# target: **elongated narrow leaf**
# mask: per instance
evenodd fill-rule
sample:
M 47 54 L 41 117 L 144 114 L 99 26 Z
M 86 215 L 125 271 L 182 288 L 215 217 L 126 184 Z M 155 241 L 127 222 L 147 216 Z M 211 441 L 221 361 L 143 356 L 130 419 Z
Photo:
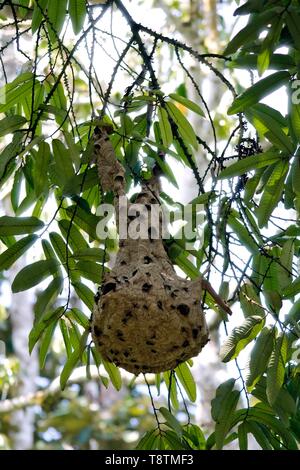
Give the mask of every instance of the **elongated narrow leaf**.
M 70 220 L 62 219 L 64 220 L 60 220 L 58 224 L 62 234 L 64 238 L 68 243 L 73 251 L 74 252 L 79 252 L 82 250 L 88 250 L 88 244 L 76 226 L 69 221 Z
M 114 364 L 109 362 L 102 359 L 102 364 L 103 362 L 104 367 L 108 374 L 113 385 L 118 392 L 121 389 L 122 385 L 122 380 L 121 376 L 120 371 Z
M 231 427 L 231 423 L 233 414 L 238 402 L 240 394 L 237 390 L 233 390 L 235 379 L 229 379 L 218 387 L 216 391 L 216 397 L 212 400 L 211 404 L 212 404 L 211 412 L 213 420 L 216 422 L 215 431 L 215 437 L 216 447 L 218 450 L 222 449 L 226 436 Z
M 32 153 L 35 162 L 33 170 L 33 174 L 35 191 L 36 196 L 38 199 L 42 193 L 47 193 L 49 184 L 48 181 L 48 176 L 50 157 L 51 157 L 49 144 L 45 142 L 41 142 L 38 151 Z
M 96 283 L 96 284 L 100 284 L 101 283 L 103 268 L 101 264 L 89 261 L 84 260 L 80 260 L 76 265 L 75 269 L 77 274 Z
M 187 147 L 190 143 L 197 151 L 198 144 L 195 133 L 190 123 L 177 107 L 171 102 L 167 102 L 166 107 L 169 114 L 172 119 L 177 126 L 180 133 Z
M 251 283 L 247 282 L 241 286 L 239 297 L 240 301 L 241 307 L 246 318 L 252 316 L 261 316 L 263 319 L 265 316 L 265 310 L 261 305 L 261 301 L 259 296 Z
M 75 252 L 75 253 L 71 256 L 77 260 L 81 260 L 88 261 L 99 262 L 101 263 L 105 260 L 103 259 L 107 260 L 107 256 L 104 250 L 100 248 L 88 248 L 76 251 Z
M 84 284 L 80 282 L 74 282 L 73 285 L 76 292 L 79 297 L 89 309 L 91 311 L 93 310 L 94 300 L 94 293 Z
M 74 218 L 74 222 L 85 232 L 94 240 L 97 239 L 96 230 L 97 225 L 100 219 L 89 211 L 75 205 L 68 207 L 66 211 L 70 218 Z
M 61 236 L 55 232 L 51 232 L 49 236 L 52 245 L 54 249 L 56 254 L 61 262 L 63 266 L 69 275 L 72 281 L 75 281 L 79 279 L 79 275 L 76 271 L 76 264 L 74 260 L 71 255 L 71 253 L 68 247 Z
M 196 400 L 197 395 L 196 384 L 190 369 L 186 363 L 181 363 L 175 370 L 175 372 L 178 378 L 185 390 L 189 398 L 192 402 L 195 402 Z
M 33 73 L 26 72 L 18 76 L 12 83 L 8 84 L 0 90 L 0 113 L 3 113 L 7 111 L 22 100 L 26 95 L 31 93 L 33 81 Z
M 38 219 L 34 217 L 16 217 L 4 216 L 0 218 L 0 236 L 4 236 L 25 234 L 29 234 L 37 231 L 41 229 L 44 225 L 44 223 Z
M 276 341 L 275 347 L 270 360 L 269 366 L 267 372 L 267 388 L 266 390 L 268 399 L 271 406 L 275 403 L 279 393 L 284 381 L 285 369 L 285 365 L 287 360 L 288 348 L 288 341 L 287 337 L 284 333 L 280 333 Z
M 8 269 L 11 265 L 31 247 L 38 238 L 38 235 L 30 235 L 18 241 L 7 249 L 7 250 L 0 254 L 0 271 Z
M 10 143 L 2 150 L 0 158 L 0 180 L 2 186 L 5 180 L 9 175 L 11 170 L 12 169 L 16 158 L 20 153 L 22 146 L 22 137 L 21 133 L 15 134 L 11 143 Z
M 270 150 L 263 153 L 245 158 L 234 163 L 228 167 L 223 170 L 220 174 L 218 178 L 223 179 L 229 178 L 234 176 L 238 176 L 248 172 L 249 171 L 254 170 L 265 167 L 274 163 L 275 162 L 279 161 L 282 157 L 279 152 L 274 150 Z
M 157 435 L 157 429 L 146 432 L 146 433 L 139 442 L 136 448 L 136 450 L 151 450 L 153 449 L 153 445 L 156 439 Z
M 284 186 L 285 179 L 289 168 L 289 164 L 287 160 L 282 160 L 277 163 L 272 172 L 267 182 L 262 196 L 260 202 L 259 206 L 256 212 L 259 226 L 261 228 L 267 225 L 270 217 L 273 211 L 277 205 L 281 197 Z
M 70 153 L 61 141 L 55 138 L 52 142 L 53 153 L 54 159 L 54 169 L 55 175 L 54 179 L 57 184 L 62 187 L 75 175 L 73 167 Z
M 88 329 L 90 325 L 89 319 L 88 318 L 82 311 L 77 308 L 74 307 L 68 311 L 67 316 L 73 319 L 79 324 L 85 328 L 83 329 Z
M 221 348 L 220 355 L 223 362 L 227 362 L 237 357 L 240 351 L 246 347 L 257 335 L 262 328 L 265 321 L 259 316 L 252 316 L 247 318 L 246 318 L 242 325 L 238 327 L 235 327 L 230 335 L 222 346 Z
M 40 344 L 39 357 L 39 364 L 41 369 L 43 369 L 45 364 L 47 354 L 54 334 L 57 325 L 58 319 L 54 321 L 47 327 L 46 327 L 43 333 L 43 337 Z
M 173 376 L 170 372 L 164 372 L 163 375 L 165 382 L 167 388 L 168 394 L 170 397 L 171 402 L 174 409 L 178 410 L 179 406 L 178 398 L 177 393 L 177 387 L 176 382 Z
M 51 40 L 54 44 L 58 39 L 58 37 L 62 29 L 65 20 L 66 12 L 67 0 L 50 0 L 48 6 L 47 12 L 48 20 L 48 29 Z
M 173 136 L 171 128 L 169 121 L 168 114 L 165 109 L 164 109 L 160 107 L 158 110 L 159 126 L 163 144 L 165 147 L 169 147 L 171 144 L 173 140 Z
M 282 249 L 277 267 L 277 275 L 278 281 L 280 285 L 280 289 L 284 289 L 291 285 L 292 279 L 292 270 L 294 251 L 294 239 L 289 239 L 283 244 Z
M 253 105 L 257 103 L 263 98 L 269 94 L 273 92 L 282 86 L 288 84 L 290 78 L 290 74 L 285 71 L 281 71 L 273 74 L 259 81 L 249 88 L 243 93 L 237 97 L 228 110 L 229 115 L 235 114 L 243 111 Z
M 181 426 L 177 419 L 173 416 L 167 408 L 163 407 L 159 408 L 159 410 L 160 412 L 166 420 L 167 424 L 175 431 L 179 437 L 183 437 L 182 436 L 183 431 Z
M 290 138 L 286 134 L 282 128 L 287 128 L 287 124 L 285 120 L 279 112 L 263 104 L 260 103 L 253 106 L 245 113 L 250 122 L 263 134 L 278 148 L 288 154 L 292 155 L 295 149 L 294 145 Z
M 72 23 L 74 33 L 77 34 L 81 31 L 83 26 L 86 15 L 86 0 L 69 0 L 69 4 L 68 8 Z
M 247 424 L 248 423 L 244 422 L 239 425 L 238 430 L 239 449 L 240 450 L 248 450 L 248 429 Z
M 277 14 L 278 10 L 275 8 L 271 8 L 259 14 L 252 17 L 247 25 L 235 35 L 233 39 L 229 43 L 224 51 L 224 55 L 228 55 L 232 54 L 237 51 L 240 47 L 249 43 L 253 39 L 258 37 L 260 31 L 266 27 L 271 19 Z
M 263 329 L 259 335 L 251 352 L 250 360 L 249 365 L 249 373 L 247 377 L 247 386 L 249 391 L 251 392 L 263 373 L 266 371 L 273 348 L 275 342 L 274 331 L 273 327 L 268 326 Z
M 300 16 L 299 12 L 295 9 L 291 10 L 293 11 L 288 11 L 285 13 L 285 17 L 288 28 L 291 35 L 294 41 L 294 47 L 299 50 L 300 48 Z
M 31 264 L 22 269 L 16 276 L 12 284 L 12 293 L 20 292 L 29 289 L 43 281 L 46 278 L 52 275 L 57 272 L 58 265 L 55 260 L 42 260 Z
M 47 327 L 58 320 L 63 314 L 64 312 L 64 307 L 58 307 L 57 309 L 46 312 L 39 321 L 35 324 L 34 325 L 30 333 L 29 338 L 29 349 L 30 353 L 31 353 L 35 345 Z
M 84 350 L 86 346 L 86 342 L 89 334 L 89 330 L 87 330 L 83 332 L 83 333 L 77 346 L 72 353 L 68 359 L 64 366 L 60 376 L 60 383 L 62 390 L 64 389 L 69 378 L 77 364 L 81 358 Z
M 300 293 L 300 276 L 297 278 L 296 278 L 292 284 L 287 286 L 283 289 L 283 297 L 286 298 L 290 298 L 294 296 L 299 293 Z
M 25 117 L 16 115 L 14 116 L 10 116 L 3 118 L 5 119 L 0 120 L 0 137 L 13 132 L 15 131 L 24 125 L 27 121 Z
M 256 254 L 258 250 L 258 245 L 249 229 L 245 227 L 245 225 L 240 222 L 233 214 L 229 214 L 228 219 L 227 218 L 228 223 L 233 230 L 237 236 L 242 245 L 244 245 L 252 254 Z
M 63 278 L 60 276 L 56 276 L 50 283 L 43 291 L 38 294 L 34 309 L 36 321 L 40 319 L 45 311 L 52 307 L 53 304 L 61 292 L 63 288 Z
M 175 93 L 171 93 L 169 96 L 169 97 L 178 102 L 187 108 L 198 114 L 203 117 L 205 117 L 205 115 L 203 111 L 199 105 L 190 100 L 185 97 L 182 96 Z
M 39 0 L 38 3 L 34 0 L 34 7 L 32 17 L 31 25 L 32 33 L 34 34 L 38 29 L 43 19 L 43 12 L 46 12 L 47 5 L 49 0 Z

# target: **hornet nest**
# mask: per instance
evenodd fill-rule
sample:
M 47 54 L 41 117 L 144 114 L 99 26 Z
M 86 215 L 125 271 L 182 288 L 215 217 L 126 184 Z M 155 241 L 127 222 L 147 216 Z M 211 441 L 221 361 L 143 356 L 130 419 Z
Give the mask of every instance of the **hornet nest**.
M 182 362 L 197 355 L 208 341 L 208 330 L 201 304 L 203 288 L 208 290 L 215 300 L 226 312 L 231 313 L 230 309 L 212 288 L 210 284 L 201 277 L 191 282 L 178 276 L 165 250 L 161 237 L 154 237 L 150 227 L 148 239 L 120 239 L 118 252 L 114 268 L 104 276 L 103 282 L 95 301 L 92 319 L 92 336 L 96 346 L 103 358 L 135 374 L 151 372 L 156 373 L 172 369 Z M 125 215 L 129 224 L 135 217 L 130 216 L 130 205 L 125 196 L 125 188 L 124 168 L 116 158 L 113 147 L 109 139 L 110 127 L 95 128 L 94 139 L 94 155 L 103 191 L 114 190 L 116 215 L 122 210 L 121 201 L 125 200 L 127 204 Z M 150 181 L 142 185 L 142 189 L 135 202 L 142 204 L 149 210 L 153 204 L 158 204 L 159 187 L 158 178 L 154 176 Z

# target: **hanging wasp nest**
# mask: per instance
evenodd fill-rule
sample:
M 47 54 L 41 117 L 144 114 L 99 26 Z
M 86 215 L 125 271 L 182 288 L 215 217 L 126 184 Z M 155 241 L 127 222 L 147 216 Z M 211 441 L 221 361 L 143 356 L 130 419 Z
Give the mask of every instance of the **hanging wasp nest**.
M 119 248 L 114 268 L 105 276 L 94 306 L 92 321 L 92 336 L 96 346 L 104 359 L 135 374 L 151 372 L 156 373 L 172 369 L 182 362 L 197 355 L 208 341 L 208 330 L 201 304 L 203 287 L 209 290 L 221 307 L 230 313 L 230 309 L 214 291 L 208 283 L 201 278 L 194 281 L 189 281 L 178 277 L 166 252 L 161 237 L 149 224 L 148 237 L 135 239 L 120 239 Z M 116 214 L 126 211 L 127 225 L 136 218 L 130 215 L 131 204 L 126 200 L 124 186 L 124 168 L 116 158 L 113 148 L 108 136 L 109 129 L 103 127 L 95 129 L 94 140 L 94 157 L 98 167 L 99 178 L 104 191 L 114 189 Z M 146 209 L 146 216 L 150 221 L 150 210 L 153 204 L 158 204 L 159 186 L 158 178 L 154 176 L 150 182 L 142 185 L 142 189 L 134 202 L 143 204 Z M 125 199 L 127 206 L 120 207 Z

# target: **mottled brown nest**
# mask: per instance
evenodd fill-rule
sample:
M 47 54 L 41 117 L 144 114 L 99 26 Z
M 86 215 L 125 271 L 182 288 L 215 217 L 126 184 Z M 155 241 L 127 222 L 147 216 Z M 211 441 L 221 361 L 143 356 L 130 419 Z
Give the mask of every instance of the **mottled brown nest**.
M 197 355 L 208 341 L 208 330 L 201 304 L 202 298 L 202 286 L 209 287 L 212 294 L 216 295 L 209 285 L 201 277 L 195 281 L 188 281 L 178 277 L 160 239 L 152 239 L 150 230 L 149 238 L 145 240 L 140 239 L 136 240 L 129 239 L 121 240 L 115 265 L 111 272 L 105 274 L 104 282 L 96 298 L 92 320 L 92 336 L 96 346 L 103 358 L 135 374 L 142 372 L 160 372 L 172 369 L 182 362 Z M 107 190 L 113 188 L 115 195 L 115 205 L 118 210 L 119 196 L 124 195 L 124 170 L 121 164 L 117 161 L 105 130 L 97 130 L 95 148 L 95 156 L 103 189 Z M 143 187 L 136 201 L 144 204 L 149 208 L 158 201 L 158 182 L 154 180 Z M 221 299 L 217 298 L 222 307 L 231 312 Z

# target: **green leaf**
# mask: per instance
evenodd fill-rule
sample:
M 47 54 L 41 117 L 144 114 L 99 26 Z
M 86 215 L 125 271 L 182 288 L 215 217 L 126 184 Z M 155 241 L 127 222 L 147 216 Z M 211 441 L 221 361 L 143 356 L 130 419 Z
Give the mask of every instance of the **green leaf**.
M 172 144 L 173 138 L 172 130 L 170 125 L 167 111 L 161 107 L 158 108 L 159 127 L 164 147 L 168 147 Z
M 291 130 L 294 136 L 295 140 L 295 144 L 298 144 L 300 140 L 300 104 L 291 104 L 290 117 L 290 122 Z
M 273 348 L 275 339 L 274 336 L 274 327 L 268 326 L 263 328 L 256 341 L 251 353 L 249 365 L 249 373 L 246 382 L 249 392 L 251 392 L 263 373 L 266 371 Z
M 177 387 L 176 382 L 171 372 L 164 372 L 163 375 L 166 386 L 167 387 L 168 395 L 170 395 L 170 399 L 174 409 L 178 410 L 179 406 L 179 404 L 177 394 Z
M 185 97 L 182 96 L 175 93 L 172 93 L 168 96 L 172 99 L 180 103 L 187 108 L 198 114 L 203 117 L 205 117 L 205 115 L 203 111 L 198 104 L 197 104 L 190 100 Z
M 99 181 L 97 171 L 95 167 L 86 170 L 82 173 L 74 175 L 70 180 L 68 180 L 63 189 L 63 195 L 69 196 L 73 196 L 75 194 L 79 195 L 91 188 L 98 185 Z
M 103 268 L 101 264 L 90 262 L 92 261 L 80 260 L 76 265 L 76 270 L 80 275 L 81 276 L 94 282 L 97 284 L 101 284 Z
M 239 446 L 239 450 L 248 450 L 248 429 L 247 424 L 248 423 L 244 422 L 240 424 L 238 428 L 238 436 Z
M 146 432 L 145 434 L 139 442 L 136 448 L 136 450 L 151 450 L 153 449 L 153 445 L 156 439 L 157 435 L 157 429 Z
M 287 128 L 287 124 L 286 121 L 281 114 L 277 111 L 261 103 L 253 106 L 246 112 L 246 116 L 255 127 L 264 135 L 277 147 L 283 151 L 289 154 L 293 154 L 295 147 L 293 143 L 290 138 L 286 135 L 282 128 Z
M 88 250 L 88 244 L 78 229 L 71 221 L 65 219 L 61 220 L 60 220 L 58 224 L 62 234 L 70 246 L 74 253 L 75 252 L 79 252 L 82 250 Z M 73 253 L 73 257 L 75 257 L 74 255 Z
M 240 351 L 246 347 L 257 335 L 262 328 L 265 321 L 259 316 L 252 316 L 247 318 L 246 318 L 242 325 L 234 328 L 232 332 L 226 340 L 222 346 L 220 352 L 221 359 L 223 362 L 227 362 L 237 357 Z
M 4 184 L 5 179 L 10 175 L 12 170 L 14 169 L 14 165 L 16 157 L 19 156 L 22 146 L 22 141 L 23 137 L 21 133 L 18 133 L 13 136 L 12 142 L 5 147 L 2 151 L 0 155 L 0 178 L 1 186 L 3 182 Z
M 38 29 L 43 19 L 43 12 L 46 12 L 48 3 L 48 0 L 39 0 L 38 3 L 34 0 L 34 7 L 32 17 L 31 25 L 32 33 L 34 34 Z
M 103 249 L 99 248 L 87 248 L 85 249 L 79 250 L 73 253 L 72 257 L 76 259 L 77 260 L 82 260 L 87 261 L 98 262 L 102 263 L 105 260 L 107 260 L 107 255 Z
M 73 286 L 77 294 L 80 298 L 85 304 L 91 312 L 93 310 L 94 302 L 94 293 L 84 284 L 80 282 L 75 282 L 74 281 Z
M 180 134 L 188 147 L 189 144 L 197 150 L 198 144 L 195 133 L 190 123 L 178 108 L 171 102 L 166 102 L 166 108 L 169 115 L 177 126 Z
M 265 317 L 265 313 L 264 309 L 261 305 L 261 301 L 259 296 L 253 286 L 251 282 L 245 282 L 241 287 L 239 295 L 240 304 L 244 314 L 245 318 L 252 316 L 260 316 L 263 318 Z
M 68 312 L 67 316 L 70 317 L 69 316 L 73 319 L 85 329 L 88 329 L 90 325 L 90 322 L 88 318 L 82 311 L 77 308 L 73 307 L 75 308 L 70 309 Z
M 52 142 L 53 153 L 54 159 L 54 164 L 55 182 L 58 186 L 62 187 L 75 175 L 71 158 L 70 153 L 61 141 L 55 138 Z
M 268 8 L 267 10 L 257 15 L 251 16 L 248 24 L 243 29 L 239 31 L 229 43 L 226 48 L 223 54 L 226 55 L 230 55 L 237 51 L 241 46 L 246 45 L 252 40 L 258 38 L 259 32 L 266 28 L 270 20 L 272 20 L 278 13 L 278 8 Z
M 277 205 L 282 195 L 285 180 L 289 167 L 289 162 L 286 160 L 280 160 L 275 166 L 265 186 L 263 194 L 261 198 L 259 206 L 256 211 L 258 223 L 259 227 L 261 228 L 267 225 L 270 217 L 273 211 Z
M 49 236 L 52 245 L 54 249 L 57 256 L 65 269 L 70 276 L 71 280 L 78 280 L 78 276 L 76 272 L 76 264 L 66 244 L 63 239 L 59 234 L 55 232 L 51 232 Z
M 217 179 L 225 179 L 230 178 L 236 176 L 242 175 L 250 171 L 265 167 L 270 165 L 278 161 L 282 158 L 278 151 L 273 150 L 269 150 L 261 154 L 254 155 L 254 156 L 247 157 L 234 163 L 222 171 Z
M 32 152 L 34 160 L 33 174 L 35 194 L 38 199 L 41 195 L 48 192 L 48 174 L 50 158 L 51 157 L 49 144 L 45 142 L 41 142 L 37 152 Z
M 232 213 L 230 213 L 227 220 L 230 226 L 236 234 L 238 238 L 242 245 L 248 249 L 252 254 L 256 254 L 258 250 L 258 245 L 249 229 L 245 227 L 245 225 L 240 222 Z
M 7 134 L 12 133 L 17 130 L 21 127 L 27 122 L 26 118 L 22 116 L 14 115 L 15 116 L 10 116 L 3 118 L 5 119 L 0 120 L 0 137 L 1 137 Z
M 235 379 L 229 379 L 218 387 L 216 391 L 216 397 L 212 400 L 211 404 L 212 404 L 211 412 L 213 420 L 216 422 L 215 431 L 215 437 L 216 447 L 218 450 L 222 449 L 226 436 L 231 427 L 232 416 L 238 402 L 240 394 L 237 390 L 233 390 Z
M 31 93 L 33 84 L 33 74 L 29 72 L 25 72 L 18 76 L 13 82 L 6 85 L 0 90 L 0 113 L 4 113 L 10 109 L 16 104 L 20 103 L 20 102 L 26 95 Z
M 63 278 L 57 275 L 43 291 L 38 294 L 36 304 L 35 302 L 34 310 L 37 321 L 41 318 L 45 311 L 49 309 L 54 303 L 58 296 L 61 292 L 63 288 Z
M 186 363 L 181 363 L 175 370 L 175 372 L 178 378 L 185 390 L 187 394 L 189 399 L 193 402 L 195 402 L 197 397 L 197 393 L 196 386 L 193 376 L 190 370 L 190 369 Z
M 249 421 L 248 420 L 247 425 L 249 431 L 253 436 L 259 445 L 260 445 L 263 450 L 272 450 L 272 447 L 267 437 L 263 431 L 261 426 L 260 424 L 255 422 L 256 421 Z
M 167 424 L 175 431 L 177 435 L 181 438 L 183 433 L 182 427 L 181 425 L 176 418 L 172 415 L 168 409 L 164 407 L 160 407 L 159 410 L 160 412 L 166 420 Z
M 39 355 L 39 364 L 41 369 L 43 369 L 45 364 L 46 358 L 49 348 L 51 342 L 53 337 L 54 332 L 57 326 L 58 319 L 53 322 L 47 327 L 45 329 L 43 333 L 43 337 L 40 344 Z
M 292 279 L 293 260 L 294 254 L 294 239 L 290 239 L 283 243 L 281 254 L 280 253 L 279 262 L 277 266 L 277 276 L 280 287 L 280 291 L 291 285 Z
M 268 400 L 271 406 L 275 403 L 279 393 L 284 381 L 285 371 L 285 365 L 287 361 L 288 349 L 288 341 L 287 337 L 285 333 L 280 333 L 276 341 L 275 347 L 270 360 L 269 366 L 267 372 L 267 387 L 266 391 Z
M 300 276 L 294 280 L 291 285 L 286 286 L 283 290 L 283 297 L 286 299 L 293 297 L 297 294 L 300 293 Z
M 36 322 L 31 331 L 29 337 L 29 349 L 30 353 L 31 353 L 35 345 L 47 327 L 58 320 L 63 314 L 64 312 L 64 307 L 58 307 L 57 309 L 44 313 L 41 319 L 37 322 Z
M 60 382 L 61 388 L 63 391 L 65 387 L 69 378 L 77 364 L 81 358 L 86 346 L 86 342 L 89 334 L 89 330 L 85 330 L 83 333 L 77 346 L 67 360 L 67 361 L 64 366 L 60 376 Z
M 299 50 L 300 48 L 300 16 L 297 10 L 298 9 L 292 8 L 290 12 L 289 10 L 285 12 L 285 18 L 287 26 L 292 37 L 294 42 L 294 47 Z
M 111 363 L 102 359 L 102 362 L 104 367 L 108 374 L 113 385 L 118 392 L 121 389 L 122 385 L 122 380 L 119 368 L 112 363 Z
M 35 242 L 39 237 L 36 235 L 30 235 L 25 237 L 18 241 L 14 244 L 10 246 L 7 250 L 0 254 L 0 271 L 10 268 L 12 264 L 30 248 Z
M 38 219 L 34 217 L 16 217 L 4 216 L 0 218 L 0 236 L 4 236 L 25 234 L 29 234 L 37 231 L 44 227 L 44 223 Z
M 68 8 L 72 23 L 74 33 L 77 34 L 82 30 L 84 22 L 86 15 L 86 0 L 69 0 L 69 4 Z
M 269 94 L 273 92 L 282 86 L 288 84 L 290 78 L 290 74 L 285 71 L 281 71 L 270 75 L 263 79 L 259 81 L 249 88 L 246 91 L 236 98 L 228 110 L 228 114 L 231 115 L 241 112 L 253 105 Z
M 57 272 L 58 265 L 56 260 L 42 260 L 31 264 L 22 269 L 16 276 L 12 284 L 12 292 L 15 293 L 23 291 L 29 289 L 43 281 L 46 278 L 52 275 Z
M 52 43 L 55 43 L 58 39 L 58 37 L 62 29 L 63 25 L 65 21 L 66 13 L 67 0 L 51 0 L 48 5 L 47 14 L 49 20 L 48 23 L 48 30 L 50 37 Z
M 72 218 L 74 217 L 74 222 L 94 240 L 98 238 L 96 234 L 96 228 L 100 218 L 93 214 L 89 211 L 75 205 L 67 207 L 66 211 L 69 217 Z
M 163 440 L 166 445 L 167 445 L 167 449 L 174 450 L 179 450 L 190 449 L 190 447 L 186 444 L 184 440 L 179 439 L 175 432 L 171 431 L 165 431 L 164 433 Z
M 257 54 L 251 53 L 253 54 L 246 54 L 242 53 L 235 58 L 235 59 L 228 63 L 228 67 L 230 68 L 253 69 L 257 69 Z M 272 54 L 270 61 L 269 68 L 273 70 L 278 70 L 291 69 L 296 66 L 294 59 L 290 55 L 284 54 Z

